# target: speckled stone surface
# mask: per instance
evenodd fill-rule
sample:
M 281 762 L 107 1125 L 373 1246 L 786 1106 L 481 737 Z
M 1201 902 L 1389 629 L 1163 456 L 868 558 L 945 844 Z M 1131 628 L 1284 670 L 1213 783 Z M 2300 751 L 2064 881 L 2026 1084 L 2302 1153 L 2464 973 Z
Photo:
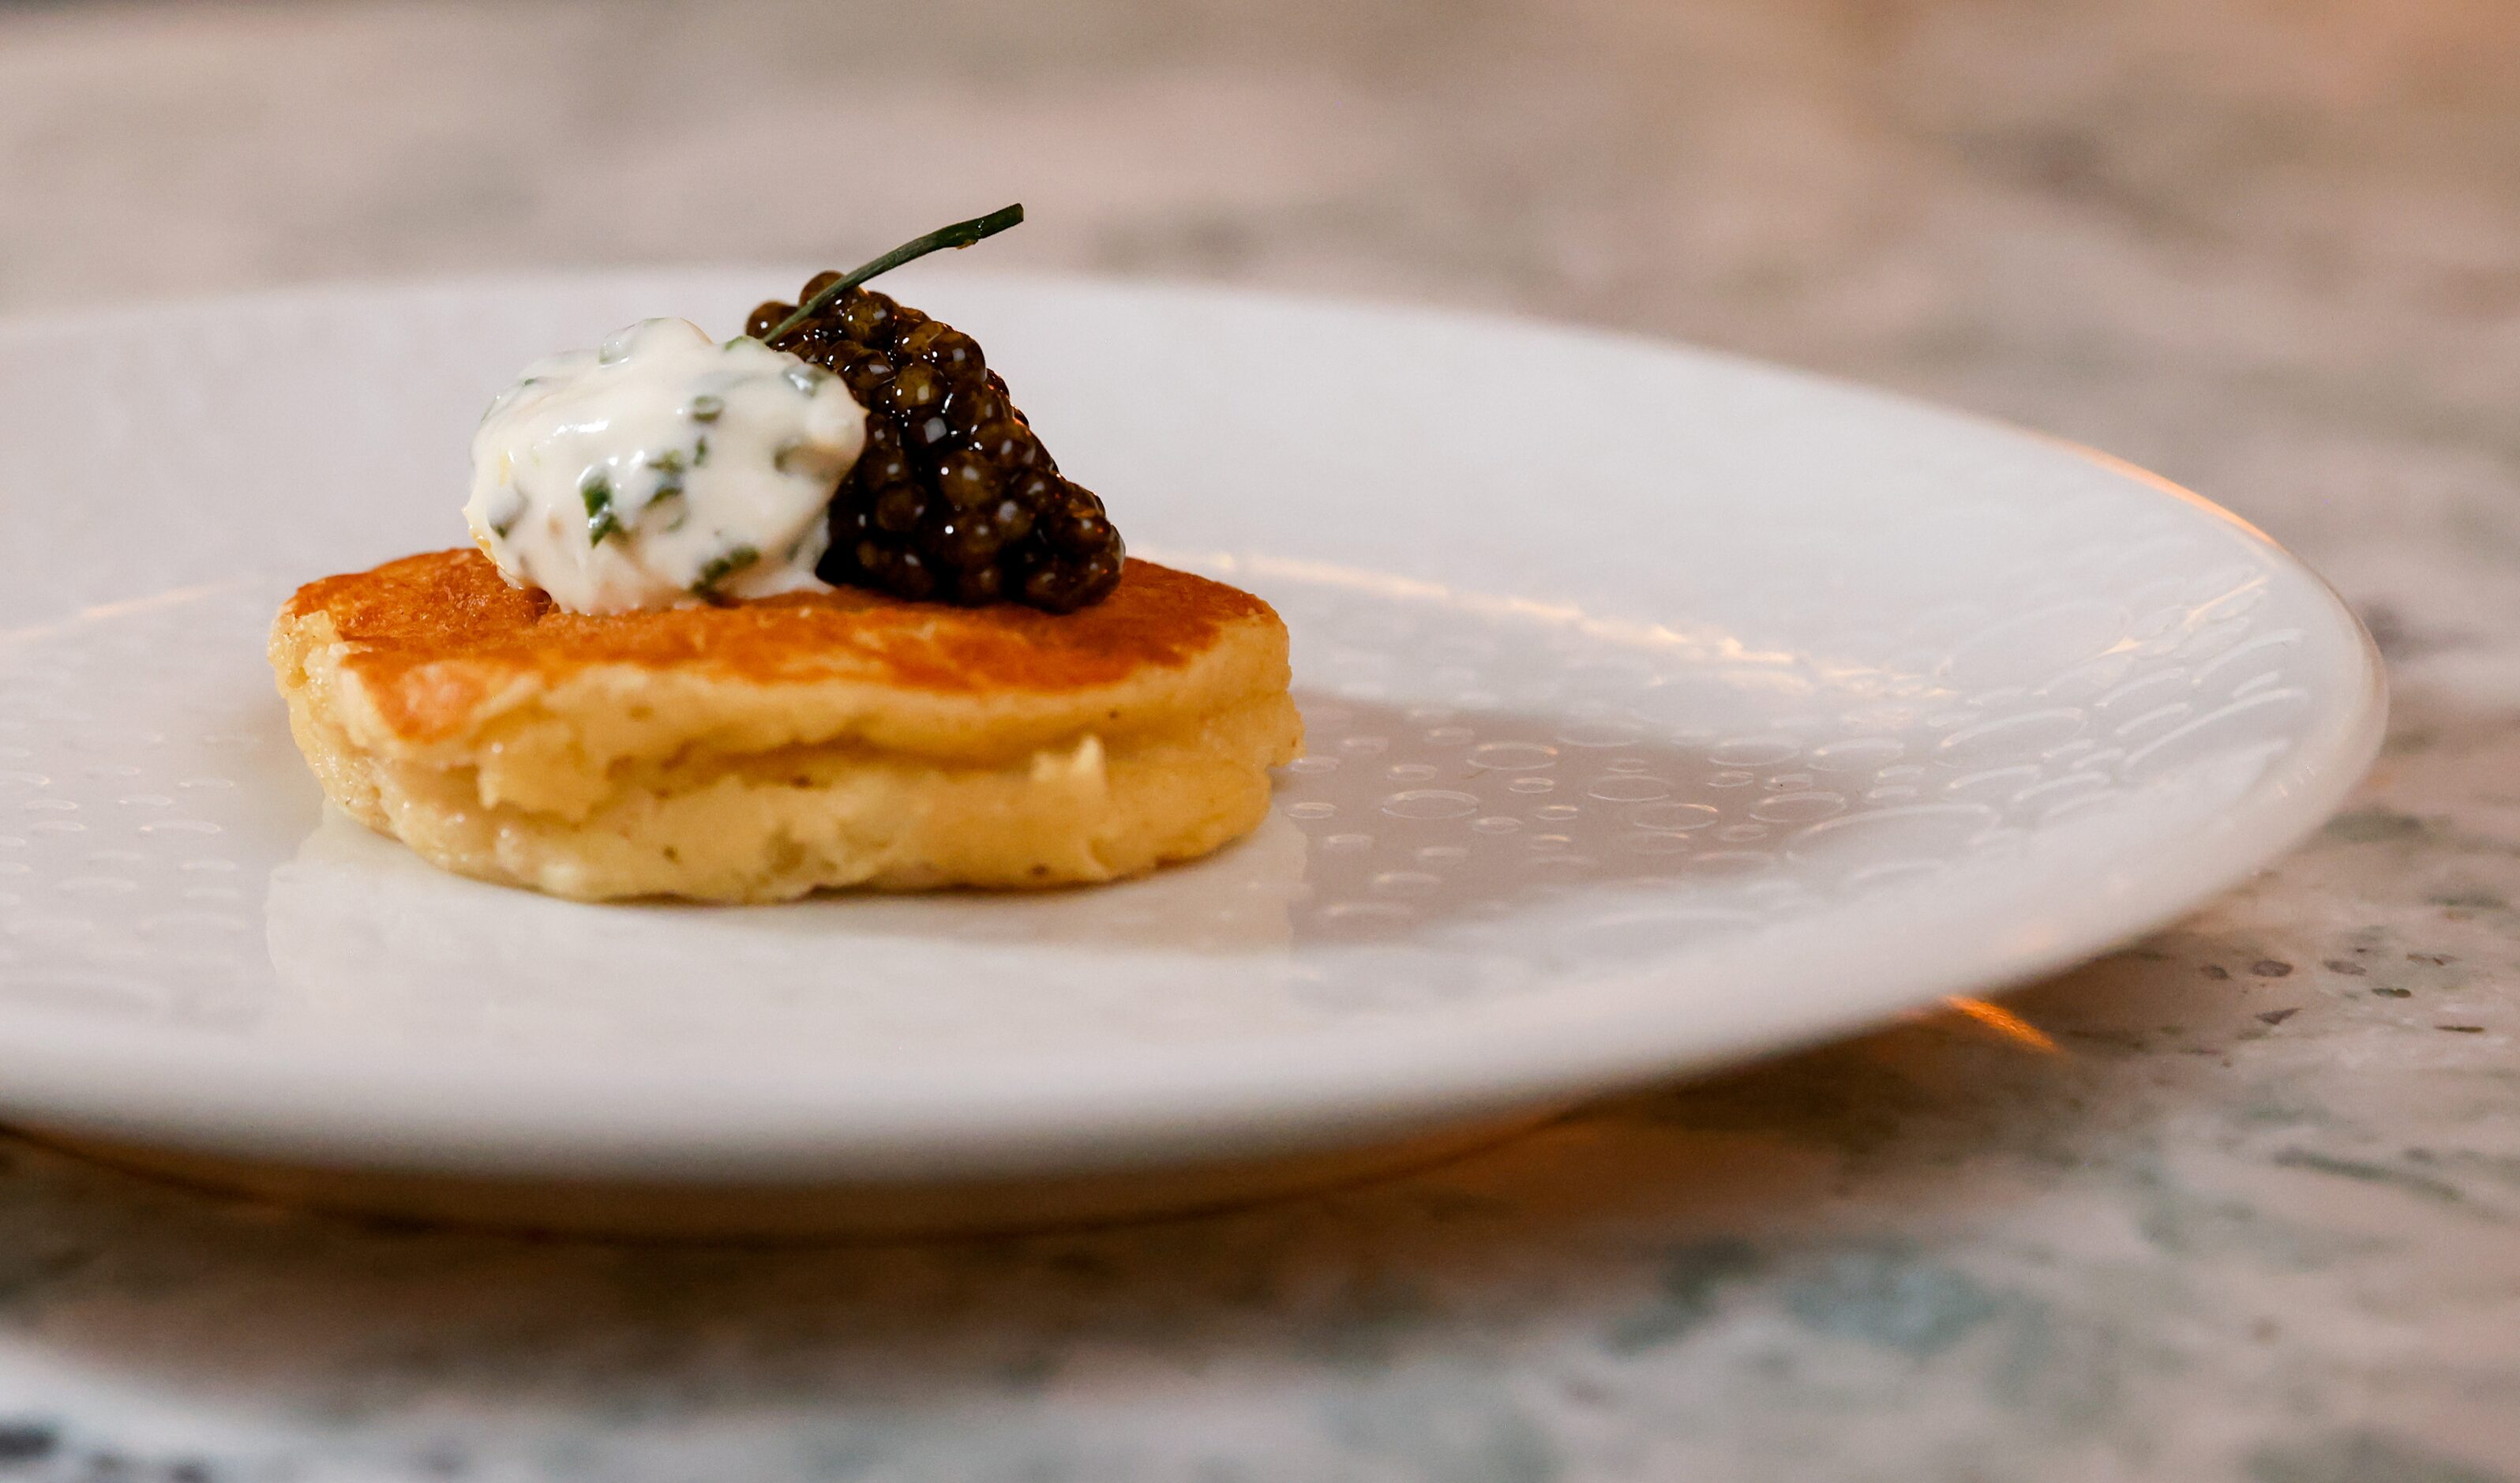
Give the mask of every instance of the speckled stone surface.
M 1009 263 L 1211 278 L 1520 310 L 1673 335 L 1895 385 L 2107 447 L 2224 500 L 2321 565 L 2363 613 L 2394 661 L 2399 709 L 2388 756 L 2352 809 L 2268 876 L 2153 941 L 2005 1002 L 2053 1051 L 1957 1013 L 1596 1109 L 1485 1154 L 1381 1188 L 1140 1229 L 872 1249 L 637 1249 L 363 1227 L 190 1194 L 14 1145 L 0 1173 L 0 1479 L 1128 1480 L 2236 1480 L 2251 1483 L 2511 1483 L 2520 1473 L 2520 12 L 2493 0 L 2048 3 L 1385 4 L 829 6 L 16 6 L 0 12 L 0 305 L 16 311 L 299 280 L 618 262 L 853 257 L 922 225 L 1021 196 L 1035 223 L 994 247 Z

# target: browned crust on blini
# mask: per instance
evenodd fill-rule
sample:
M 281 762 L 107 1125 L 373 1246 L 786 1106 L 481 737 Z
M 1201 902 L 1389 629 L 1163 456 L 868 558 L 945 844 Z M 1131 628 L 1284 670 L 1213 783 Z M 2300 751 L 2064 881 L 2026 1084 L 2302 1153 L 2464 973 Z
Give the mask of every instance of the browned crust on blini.
M 765 900 L 826 885 L 1045 884 L 1121 876 L 1210 849 L 1255 826 L 1266 810 L 1267 769 L 1299 751 L 1282 623 L 1257 597 L 1202 578 L 1134 560 L 1110 599 L 1073 615 L 911 604 L 857 590 L 592 617 L 559 610 L 542 593 L 511 587 L 475 550 L 421 555 L 304 586 L 278 614 L 270 654 L 302 749 L 335 801 L 448 868 L 583 897 L 656 893 Z

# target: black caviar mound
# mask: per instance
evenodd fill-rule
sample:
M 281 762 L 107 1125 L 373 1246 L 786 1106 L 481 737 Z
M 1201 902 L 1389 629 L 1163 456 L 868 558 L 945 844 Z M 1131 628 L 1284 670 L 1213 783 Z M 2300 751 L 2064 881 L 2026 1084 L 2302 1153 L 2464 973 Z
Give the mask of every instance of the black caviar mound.
M 831 544 L 817 574 L 827 582 L 873 588 L 903 599 L 944 601 L 969 607 L 1012 600 L 1056 614 L 1086 607 L 1108 595 L 1121 577 L 1125 548 L 1097 496 L 1063 476 L 971 337 L 879 292 L 852 287 L 768 343 L 839 375 L 868 413 L 867 447 L 830 505 Z M 795 313 L 795 304 L 771 301 L 752 311 L 745 333 L 764 338 Z M 827 271 L 806 283 L 797 302 L 809 302 L 841 278 Z

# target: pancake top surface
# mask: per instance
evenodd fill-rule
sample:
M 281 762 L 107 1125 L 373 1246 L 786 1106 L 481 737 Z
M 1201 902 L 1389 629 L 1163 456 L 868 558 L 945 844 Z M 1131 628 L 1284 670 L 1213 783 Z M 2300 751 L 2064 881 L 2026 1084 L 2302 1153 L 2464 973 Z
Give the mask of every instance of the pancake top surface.
M 1272 670 L 1283 686 L 1283 629 L 1266 603 L 1238 589 L 1143 561 L 1129 560 L 1121 583 L 1103 603 L 1058 616 L 1009 603 L 976 608 L 906 602 L 855 588 L 734 604 L 594 616 L 559 609 L 543 592 L 513 588 L 476 549 L 421 554 L 307 584 L 281 610 L 283 634 L 329 627 L 334 654 L 388 729 L 412 739 L 461 730 L 492 693 L 562 692 L 580 676 L 643 671 L 722 689 L 781 691 L 800 687 L 886 693 L 922 705 L 1045 703 L 1061 711 L 1100 693 L 1178 676 L 1192 691 L 1213 691 L 1220 660 L 1244 686 Z

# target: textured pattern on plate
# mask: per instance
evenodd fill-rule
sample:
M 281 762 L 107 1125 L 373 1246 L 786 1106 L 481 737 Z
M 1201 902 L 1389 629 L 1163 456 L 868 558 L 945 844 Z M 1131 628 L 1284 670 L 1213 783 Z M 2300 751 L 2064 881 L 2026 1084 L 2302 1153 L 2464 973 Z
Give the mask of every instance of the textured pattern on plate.
M 156 324 L 146 339 L 27 334 L 0 349 L 0 427 L 68 498 L 38 507 L 51 562 L 0 601 L 0 1034 L 48 1023 L 157 1025 L 170 1047 L 257 1044 L 345 1066 L 427 1091 L 433 1057 L 525 1055 L 742 1095 L 935 1097 L 1023 1074 L 1124 1095 L 1135 1065 L 1269 1089 L 1331 1051 L 1378 1097 L 1451 1055 L 1456 1098 L 1506 1051 L 1593 1065 L 1671 1063 L 1844 1020 L 2089 949 L 2246 868 L 2343 784 L 2373 720 L 2360 639 L 2322 588 L 2249 531 L 2124 472 L 2030 438 L 1755 367 L 1519 327 L 1193 294 L 956 281 L 935 310 L 974 325 L 1151 552 L 1260 591 L 1288 618 L 1311 744 L 1259 835 L 1214 860 L 1115 888 L 1031 898 L 829 899 L 773 909 L 584 908 L 446 876 L 315 804 L 262 664 L 264 624 L 293 581 L 446 540 L 475 399 L 536 349 L 584 340 L 636 312 L 739 313 L 750 281 L 658 280 L 208 308 Z M 1154 387 L 1124 372 L 1184 341 L 1214 357 Z M 1302 356 L 1334 335 L 1376 347 L 1348 372 Z M 1524 491 L 1556 479 L 1568 518 L 1533 526 Z M 101 490 L 158 537 L 116 547 Z M 1376 366 L 1445 366 L 1416 402 Z M 1542 359 L 1592 370 L 1554 390 L 1515 372 Z M 1574 464 L 1557 429 L 1581 416 L 1598 431 Z M 224 369 L 211 381 L 175 370 L 197 348 Z M 1524 1067 L 1498 1087 L 1581 1077 Z
M 765 1017 L 855 1043 L 974 1033 L 1011 1045 L 1113 1032 L 1229 1035 L 1424 1001 L 1561 985 L 1566 966 L 1620 964 L 1732 928 L 1786 921 L 1992 854 L 2211 756 L 2241 764 L 2227 789 L 2288 747 L 2309 697 L 2283 670 L 2300 630 L 2251 631 L 2268 572 L 2155 540 L 2106 562 L 2077 562 L 2083 598 L 2025 592 L 1999 621 L 1982 606 L 1944 605 L 1858 649 L 1756 652 L 1712 631 L 1646 626 L 1261 558 L 1192 562 L 1272 594 L 1295 633 L 1311 754 L 1287 770 L 1272 829 L 1217 863 L 1114 889 L 1035 899 L 844 900 L 742 913 L 666 907 L 608 914 L 441 876 L 345 820 L 317 818 L 256 651 L 275 583 L 214 586 L 19 637 L 0 660 L 0 953 L 10 1000 L 211 1024 L 402 1012 L 405 1024 L 504 1033 L 757 1037 Z M 1154 999 L 1084 963 L 1050 995 L 1023 962 L 1045 947 L 1126 950 L 1201 980 L 1197 994 Z M 835 991 L 826 957 L 799 941 L 842 933 L 876 993 Z M 743 989 L 690 993 L 712 962 L 741 966 Z M 2180 555 L 2195 575 L 2150 575 Z

